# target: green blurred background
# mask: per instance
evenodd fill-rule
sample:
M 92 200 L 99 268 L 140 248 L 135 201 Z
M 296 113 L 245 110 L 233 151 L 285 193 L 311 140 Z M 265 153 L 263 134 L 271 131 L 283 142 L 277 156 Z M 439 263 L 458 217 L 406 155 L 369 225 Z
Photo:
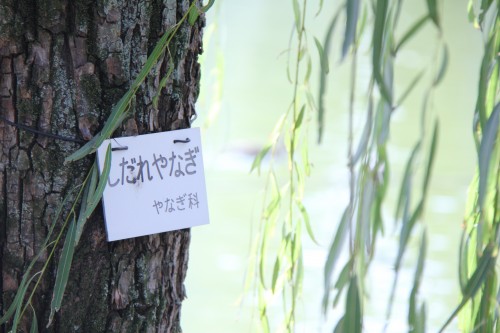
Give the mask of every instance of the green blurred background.
M 293 20 L 292 1 L 271 1 L 260 0 L 244 1 L 218 0 L 208 13 L 202 69 L 201 95 L 197 105 L 198 118 L 193 125 L 202 127 L 205 168 L 211 225 L 193 229 L 188 275 L 186 285 L 188 298 L 182 305 L 182 328 L 187 333 L 215 333 L 258 332 L 258 315 L 251 293 L 244 296 L 244 281 L 249 261 L 251 240 L 257 229 L 265 177 L 249 172 L 254 156 L 267 140 L 276 121 L 289 105 L 293 89 L 286 76 L 287 49 Z M 438 118 L 440 123 L 440 138 L 424 222 L 428 231 L 428 254 L 422 291 L 427 304 L 428 329 L 433 332 L 451 312 L 459 300 L 459 289 L 457 277 L 458 250 L 467 186 L 473 175 L 476 159 L 471 130 L 482 44 L 481 36 L 467 20 L 466 1 L 443 1 L 442 14 L 443 30 L 442 37 L 449 47 L 449 65 L 445 78 L 434 94 L 428 119 Z M 343 210 L 348 201 L 347 136 L 350 62 L 339 62 L 343 28 L 338 24 L 329 58 L 331 70 L 328 79 L 327 109 L 324 141 L 320 146 L 315 143 L 317 127 L 314 116 L 309 122 L 312 174 L 306 182 L 305 202 L 320 246 L 305 240 L 304 251 L 305 276 L 303 294 L 298 311 L 297 332 L 330 332 L 344 305 L 332 310 L 325 319 L 321 313 L 321 299 L 323 291 L 323 268 L 328 248 Z M 414 93 L 393 116 L 389 152 L 391 167 L 391 183 L 385 213 L 385 237 L 381 239 L 367 280 L 368 300 L 364 325 L 364 332 L 381 332 L 391 284 L 398 240 L 392 217 L 404 166 L 419 133 L 419 120 L 424 90 L 429 84 L 430 76 L 425 78 Z M 439 34 L 429 23 L 423 33 L 406 45 L 396 64 L 396 90 L 401 92 L 421 68 L 440 65 L 435 56 Z M 411 290 L 417 245 L 415 240 L 410 251 L 405 257 L 389 332 L 406 332 L 408 304 L 406 300 Z M 315 16 L 320 1 L 309 1 L 308 6 L 309 14 L 307 24 L 310 52 L 317 75 L 319 62 L 312 36 L 322 40 L 327 26 L 339 3 L 325 1 L 322 12 Z M 366 32 L 360 51 L 355 127 L 357 138 L 361 134 L 366 110 L 363 96 L 370 73 L 370 31 Z M 425 0 L 405 2 L 397 36 L 424 13 Z M 314 74 L 311 84 L 316 97 L 318 78 Z M 279 315 L 281 307 L 278 301 L 270 309 Z M 457 331 L 455 324 L 448 332 Z

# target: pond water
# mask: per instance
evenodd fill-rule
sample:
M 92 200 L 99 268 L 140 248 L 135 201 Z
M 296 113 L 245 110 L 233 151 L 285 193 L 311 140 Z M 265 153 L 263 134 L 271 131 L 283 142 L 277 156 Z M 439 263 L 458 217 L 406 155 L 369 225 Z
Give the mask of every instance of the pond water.
M 262 147 L 278 118 L 289 104 L 292 88 L 286 77 L 286 56 L 280 55 L 287 47 L 293 18 L 291 2 L 258 0 L 242 2 L 219 0 L 207 17 L 206 35 L 211 37 L 206 45 L 202 73 L 202 95 L 197 105 L 199 117 L 193 126 L 211 125 L 203 128 L 204 155 L 211 224 L 192 229 L 189 269 L 186 284 L 188 299 L 183 303 L 182 326 L 186 333 L 213 333 L 258 332 L 258 314 L 249 297 L 243 297 L 244 281 L 249 259 L 251 239 L 257 229 L 264 177 L 249 173 L 254 154 Z M 450 57 L 447 76 L 435 92 L 429 118 L 440 118 L 440 141 L 424 220 L 428 233 L 428 251 L 422 293 L 426 301 L 429 331 L 436 331 L 460 300 L 457 273 L 459 240 L 467 187 L 472 177 L 476 161 L 471 129 L 482 43 L 480 34 L 467 22 L 466 0 L 443 2 L 443 37 L 449 47 Z M 297 332 L 330 332 L 344 305 L 331 311 L 326 319 L 322 317 L 320 309 L 323 280 L 323 267 L 327 251 L 341 214 L 348 200 L 346 157 L 347 144 L 349 63 L 338 63 L 340 34 L 336 34 L 333 50 L 327 105 L 326 133 L 322 145 L 317 145 L 310 141 L 311 161 L 314 166 L 306 186 L 305 202 L 320 244 L 316 245 L 306 240 L 304 247 L 305 280 L 303 294 L 298 311 Z M 393 266 L 397 250 L 397 233 L 390 218 L 393 210 L 390 204 L 387 212 L 385 237 L 379 242 L 367 285 L 369 295 L 364 324 L 365 332 L 382 332 L 384 314 L 394 273 Z M 391 183 L 387 200 L 393 205 L 397 195 L 404 165 L 418 136 L 422 94 L 421 89 L 396 113 L 392 124 L 390 141 Z M 410 42 L 397 64 L 396 77 L 402 83 L 400 92 L 420 68 L 433 65 L 436 31 L 429 24 L 424 35 Z M 405 258 L 391 321 L 388 332 L 405 332 L 407 319 L 407 299 L 412 285 L 417 243 L 416 238 Z M 356 113 L 356 135 L 360 135 L 364 121 L 363 82 L 369 74 L 369 39 L 361 52 L 359 71 L 359 109 Z M 335 11 L 326 3 L 319 17 L 313 17 L 318 3 L 310 3 L 309 35 L 322 40 L 327 23 Z M 401 26 L 408 26 L 422 15 L 424 8 L 412 1 L 403 11 Z M 316 123 L 310 123 L 311 138 L 316 137 Z M 312 43 L 310 49 L 313 60 L 317 64 L 316 51 Z M 272 310 L 279 313 L 281 307 L 277 303 Z M 219 115 L 212 120 L 213 110 L 219 110 Z M 447 332 L 457 331 L 456 322 Z M 221 87 L 222 98 L 217 97 Z

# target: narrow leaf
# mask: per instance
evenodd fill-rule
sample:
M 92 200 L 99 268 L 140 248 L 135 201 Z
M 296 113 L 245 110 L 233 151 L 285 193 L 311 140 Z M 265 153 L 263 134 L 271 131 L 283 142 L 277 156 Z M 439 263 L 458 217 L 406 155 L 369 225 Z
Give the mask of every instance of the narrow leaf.
M 496 258 L 496 256 L 493 256 L 493 246 L 488 246 L 484 251 L 477 265 L 476 269 L 469 280 L 465 287 L 462 299 L 460 303 L 450 316 L 442 327 L 439 331 L 439 333 L 444 332 L 445 329 L 458 314 L 462 308 L 466 305 L 469 300 L 472 299 L 483 284 L 487 277 L 494 269 Z
M 272 282 L 272 292 L 275 293 L 276 291 L 276 285 L 279 275 L 281 264 L 280 266 L 281 259 L 280 261 L 281 252 L 276 258 L 273 271 Z
M 439 132 L 439 124 L 437 120 L 435 123 L 433 132 L 432 137 L 431 146 L 427 162 L 427 165 L 425 171 L 423 186 L 423 198 L 425 198 L 428 188 L 433 164 L 436 151 Z
M 256 156 L 252 164 L 250 172 L 251 172 L 255 169 L 257 169 L 259 176 L 260 174 L 260 169 L 262 161 L 266 155 L 267 155 L 271 148 L 271 145 L 268 145 L 262 149 Z
M 382 65 L 383 53 L 385 46 L 387 42 L 384 38 L 385 34 L 385 29 L 386 19 L 388 7 L 388 0 L 377 0 L 376 7 L 374 28 L 373 37 L 373 42 L 372 61 L 374 76 L 379 88 L 382 95 L 389 105 L 392 105 L 392 98 L 389 92 L 383 77 L 382 72 Z
M 312 241 L 316 244 L 319 245 L 314 235 L 313 229 L 310 222 L 309 216 L 305 207 L 299 200 L 296 200 L 297 207 L 298 207 L 302 215 L 303 220 L 306 227 L 307 232 Z
M 75 242 L 76 222 L 74 218 L 69 226 L 63 248 L 61 253 L 61 257 L 59 261 L 51 306 L 51 310 L 47 327 L 51 325 L 54 315 L 61 308 L 62 301 L 68 280 L 70 270 L 75 248 Z
M 198 18 L 200 14 L 200 13 L 199 9 L 195 6 L 191 6 L 189 10 L 188 17 L 188 22 L 192 27 Z
M 352 276 L 349 287 L 346 300 L 346 309 L 344 317 L 344 321 L 343 325 L 345 329 L 345 332 L 354 333 L 361 333 L 362 329 L 362 316 L 361 303 L 357 280 L 356 276 Z
M 345 31 L 343 44 L 342 49 L 342 54 L 341 59 L 344 59 L 348 52 L 352 44 L 354 44 L 356 35 L 356 29 L 358 22 L 359 8 L 360 0 L 350 0 L 346 2 L 346 27 Z
M 305 109 L 305 105 L 303 105 L 298 115 L 294 125 L 294 130 L 298 130 L 300 127 L 302 123 L 304 117 Z
M 403 45 L 407 42 L 420 30 L 430 17 L 428 14 L 427 14 L 415 22 L 403 36 L 397 45 L 394 50 L 394 54 L 396 54 Z
M 349 220 L 349 213 L 350 209 L 349 207 L 345 209 L 336 232 L 335 237 L 330 247 L 324 270 L 324 294 L 323 298 L 324 300 L 323 304 L 324 306 L 323 310 L 326 311 L 326 306 L 328 305 L 330 288 L 332 275 L 337 261 L 341 252 L 347 233 Z
M 396 105 L 399 106 L 401 105 L 418 83 L 423 76 L 425 70 L 421 70 L 416 76 L 410 83 L 408 86 L 401 95 L 397 101 Z
M 402 215 L 404 207 L 407 205 L 410 199 L 409 196 L 410 196 L 411 178 L 413 175 L 413 169 L 416 158 L 420 149 L 420 142 L 415 145 L 410 156 L 407 162 L 402 182 L 398 200 L 396 207 L 395 220 L 397 221 Z
M 436 26 L 436 27 L 440 28 L 439 16 L 437 8 L 437 1 L 435 0 L 427 0 L 427 4 L 429 15 Z
M 494 149 L 495 143 L 497 139 L 500 119 L 500 102 L 495 107 L 488 120 L 484 129 L 483 135 L 480 146 L 479 153 L 479 205 L 482 209 L 484 202 L 488 181 L 491 157 Z
M 30 333 L 38 333 L 38 323 L 36 313 L 33 308 L 32 325 L 31 323 Z
M 203 6 L 201 9 L 201 11 L 205 13 L 206 12 L 212 7 L 215 2 L 215 0 L 209 0 L 207 4 L 208 5 Z
M 87 219 L 85 216 L 85 213 L 87 209 L 87 205 L 90 198 L 92 196 L 96 189 L 98 176 L 98 172 L 96 163 L 94 163 L 90 171 L 91 175 L 90 181 L 86 185 L 83 194 L 83 198 L 81 201 L 78 220 L 77 221 L 75 236 L 75 243 L 78 244 L 81 235 L 83 231 L 83 228 Z
M 443 54 L 441 63 L 440 68 L 436 77 L 434 80 L 433 85 L 434 86 L 438 85 L 441 81 L 445 74 L 447 69 L 449 58 L 449 53 L 447 45 L 444 45 L 443 50 Z
M 359 159 L 366 151 L 368 147 L 368 144 L 373 126 L 373 103 L 371 97 L 369 103 L 367 114 L 367 118 L 365 122 L 364 128 L 357 148 L 355 154 L 354 154 L 350 163 L 353 167 L 357 163 Z
M 293 4 L 293 8 L 295 21 L 295 24 L 297 32 L 298 33 L 300 34 L 301 29 L 302 31 L 301 22 L 301 14 L 300 7 L 298 1 L 299 0 L 292 0 Z
M 326 91 L 327 82 L 326 77 L 327 74 L 321 69 L 320 74 L 320 79 L 318 95 L 318 143 L 321 143 L 322 138 L 323 134 L 324 124 L 324 112 L 325 114 L 324 98 Z M 333 33 L 340 12 L 338 12 L 333 18 L 328 27 L 326 35 L 323 43 L 324 47 L 324 53 L 326 58 L 329 53 L 330 47 L 332 41 Z
M 324 73 L 327 74 L 329 73 L 329 64 L 327 56 L 325 54 L 323 46 L 322 46 L 320 41 L 315 37 L 314 38 L 315 44 L 319 55 L 321 68 Z

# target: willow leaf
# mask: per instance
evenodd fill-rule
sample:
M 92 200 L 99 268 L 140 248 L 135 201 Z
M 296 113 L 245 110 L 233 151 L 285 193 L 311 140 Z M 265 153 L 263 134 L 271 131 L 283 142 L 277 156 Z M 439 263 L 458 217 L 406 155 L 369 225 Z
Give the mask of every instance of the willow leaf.
M 436 26 L 437 27 L 439 28 L 440 26 L 439 13 L 438 14 L 437 4 L 437 0 L 427 0 L 427 4 L 428 10 L 429 15 Z
M 30 329 L 30 333 L 37 333 L 39 332 L 38 327 L 38 323 L 36 313 L 33 308 L 33 310 L 32 321 Z
M 348 52 L 351 46 L 355 42 L 356 34 L 356 29 L 358 22 L 360 0 L 350 0 L 346 2 L 346 26 L 342 48 L 342 53 L 341 58 L 344 59 Z
M 439 84 L 444 76 L 445 73 L 448 66 L 449 58 L 449 53 L 447 45 L 443 45 L 443 54 L 441 63 L 440 68 L 433 83 L 433 87 Z
M 203 6 L 201 9 L 202 12 L 206 12 L 212 7 L 215 2 L 215 0 L 209 0 L 207 4 L 208 5 Z
M 420 30 L 430 17 L 429 15 L 424 15 L 424 16 L 415 22 L 403 36 L 397 45 L 394 50 L 394 54 L 396 54 L 403 45 L 407 42 Z
M 327 73 L 322 70 L 320 72 L 320 77 L 318 97 L 318 143 L 321 143 L 322 138 L 323 134 L 324 124 L 324 112 L 325 114 L 324 98 L 326 91 L 326 83 L 327 85 L 326 77 Z M 328 27 L 326 35 L 323 43 L 324 47 L 324 53 L 327 57 L 329 53 L 333 33 L 337 20 L 339 16 L 339 12 L 333 17 L 333 18 Z
M 269 144 L 260 151 L 256 156 L 252 164 L 250 172 L 251 172 L 255 169 L 257 169 L 258 174 L 260 175 L 260 169 L 262 161 L 266 155 L 267 155 L 270 150 L 272 146 L 272 145 Z
M 467 303 L 470 299 L 474 297 L 477 292 L 481 287 L 486 279 L 489 273 L 491 273 L 494 268 L 496 257 L 497 256 L 493 256 L 493 246 L 488 246 L 484 251 L 477 265 L 476 269 L 467 283 L 465 287 L 462 299 L 460 303 L 447 320 L 444 324 L 439 331 L 439 333 L 443 332 L 460 311 Z
M 173 58 L 169 53 L 169 66 L 168 70 L 166 74 L 161 80 L 158 86 L 158 89 L 156 94 L 153 98 L 152 103 L 154 108 L 158 108 L 158 104 L 159 98 L 161 94 L 162 89 L 166 86 L 168 80 L 173 72 L 174 68 L 174 65 Z
M 336 232 L 335 237 L 330 247 L 324 270 L 324 283 L 323 310 L 326 311 L 326 306 L 328 305 L 329 299 L 330 288 L 332 275 L 337 261 L 344 243 L 347 234 L 349 219 L 349 207 L 345 209 Z
M 301 24 L 301 12 L 298 0 L 292 0 L 293 4 L 293 8 L 294 14 L 296 30 L 299 35 L 302 29 Z
M 97 186 L 95 191 L 89 199 L 87 205 L 84 217 L 86 219 L 88 219 L 101 199 L 109 177 L 111 166 L 112 155 L 111 152 L 111 145 L 109 143 L 106 151 L 103 169 L 99 179 L 99 182 Z
M 294 130 L 298 130 L 300 127 L 302 123 L 304 117 L 305 111 L 305 106 L 304 104 L 301 108 L 294 125 Z
M 200 14 L 200 10 L 195 6 L 191 6 L 193 7 L 190 7 L 188 15 L 188 22 L 192 27 L 198 18 Z
M 376 7 L 374 29 L 373 36 L 373 40 L 372 63 L 373 67 L 374 77 L 379 87 L 381 93 L 385 100 L 392 106 L 392 98 L 387 87 L 382 74 L 383 53 L 384 51 L 386 40 L 384 40 L 386 19 L 388 7 L 388 0 L 377 0 Z
M 399 194 L 398 201 L 396 207 L 395 220 L 397 221 L 402 215 L 404 207 L 407 206 L 410 199 L 411 183 L 411 178 L 413 175 L 413 170 L 415 159 L 418 155 L 420 148 L 420 142 L 418 142 L 413 149 L 410 157 L 407 162 Z
M 14 318 L 12 324 L 11 332 L 17 332 L 17 328 L 19 324 L 20 319 L 20 315 L 22 311 L 23 299 L 27 292 L 29 286 L 36 276 L 37 276 L 42 272 L 38 272 L 30 278 L 25 274 L 23 281 L 26 277 L 25 283 L 19 285 L 17 293 L 15 298 L 13 302 L 9 308 L 6 314 L 0 320 L 0 325 L 1 325 L 11 318 L 15 310 Z
M 350 280 L 349 288 L 347 293 L 346 304 L 346 309 L 344 317 L 344 321 L 343 325 L 345 329 L 345 332 L 354 333 L 361 333 L 362 329 L 362 316 L 361 303 L 357 280 L 356 276 L 352 276 Z
M 418 73 L 401 95 L 397 101 L 396 104 L 398 106 L 402 105 L 402 104 L 421 79 L 422 78 L 425 71 L 426 70 L 423 70 Z
M 315 43 L 319 56 L 320 60 L 320 64 L 322 71 L 326 74 L 330 73 L 329 72 L 329 64 L 327 56 L 325 54 L 323 46 L 322 46 L 320 41 L 315 37 L 314 38 Z
M 406 250 L 407 245 L 412 231 L 415 224 L 422 214 L 423 210 L 423 200 L 421 200 L 411 216 L 407 221 L 403 221 L 402 230 L 401 228 L 398 253 L 396 261 L 395 266 L 396 271 L 398 271 L 400 267 L 402 258 Z
M 273 270 L 272 282 L 271 286 L 273 294 L 274 293 L 276 292 L 276 284 L 279 276 L 281 264 L 281 260 L 280 258 L 282 254 L 280 252 L 276 258 Z
M 480 146 L 479 155 L 479 205 L 482 209 L 483 205 L 485 196 L 488 183 L 488 179 L 491 159 L 497 137 L 500 119 L 500 102 L 495 107 L 488 120 L 484 129 L 483 135 Z
M 85 216 L 87 208 L 87 205 L 91 197 L 96 189 L 98 177 L 98 172 L 96 163 L 94 163 L 90 171 L 91 175 L 90 181 L 86 185 L 83 194 L 83 199 L 82 199 L 77 222 L 75 235 L 75 243 L 78 245 L 81 234 L 82 234 L 84 225 L 87 219 Z
M 430 180 L 430 177 L 432 169 L 437 146 L 439 131 L 439 124 L 437 120 L 435 123 L 433 132 L 432 137 L 431 146 L 427 162 L 427 165 L 425 170 L 423 186 L 423 199 L 424 199 L 427 193 L 428 188 Z
M 370 99 L 367 114 L 367 116 L 362 134 L 357 149 L 350 162 L 352 166 L 356 165 L 360 157 L 365 153 L 368 148 L 368 144 L 373 126 L 373 102 L 371 98 Z
M 312 228 L 309 216 L 305 207 L 299 200 L 295 200 L 298 208 L 302 215 L 304 223 L 306 227 L 307 232 L 312 241 L 316 244 L 319 245 L 314 235 L 313 228 Z
M 337 323 L 334 329 L 333 333 L 345 333 L 346 331 L 344 329 L 344 317 L 342 317 Z
M 66 237 L 61 254 L 61 257 L 59 261 L 58 266 L 56 278 L 51 305 L 51 310 L 47 327 L 51 325 L 54 316 L 56 312 L 58 312 L 61 306 L 68 279 L 75 248 L 76 223 L 75 219 L 73 219 L 68 229 Z

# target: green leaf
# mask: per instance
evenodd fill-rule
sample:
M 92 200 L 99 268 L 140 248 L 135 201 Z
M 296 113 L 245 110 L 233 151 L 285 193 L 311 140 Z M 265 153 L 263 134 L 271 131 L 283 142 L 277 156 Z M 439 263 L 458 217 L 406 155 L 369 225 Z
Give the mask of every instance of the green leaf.
M 484 251 L 478 262 L 476 269 L 470 278 L 465 287 L 462 299 L 460 303 L 447 320 L 444 324 L 439 331 L 439 333 L 442 333 L 460 311 L 467 303 L 471 299 L 472 299 L 483 284 L 488 276 L 488 274 L 492 274 L 495 266 L 496 258 L 493 254 L 493 246 L 488 246 Z
M 112 154 L 111 145 L 109 143 L 106 151 L 103 169 L 99 178 L 99 181 L 96 189 L 88 201 L 85 215 L 87 219 L 88 219 L 101 199 L 104 190 L 108 181 L 109 176 L 110 172 L 112 159 Z
M 215 2 L 215 0 L 209 0 L 207 4 L 208 5 L 203 6 L 201 9 L 201 11 L 205 13 L 206 12 L 212 7 Z
M 407 42 L 420 30 L 430 17 L 431 16 L 427 14 L 415 22 L 403 36 L 397 45 L 394 50 L 394 54 L 398 54 L 397 53 L 402 46 Z
M 399 246 L 398 253 L 396 261 L 395 266 L 396 271 L 398 271 L 400 267 L 403 255 L 404 255 L 411 233 L 416 222 L 419 219 L 423 212 L 423 200 L 421 200 L 411 216 L 409 220 L 404 220 L 401 228 Z
M 326 311 L 326 307 L 328 304 L 330 288 L 331 280 L 333 272 L 335 268 L 336 263 L 338 259 L 346 237 L 350 220 L 349 211 L 350 213 L 350 209 L 348 206 L 344 211 L 336 232 L 335 237 L 330 247 L 327 259 L 324 270 L 324 294 L 323 298 L 324 300 L 323 304 L 324 306 L 323 310 Z
M 345 329 L 345 332 L 354 333 L 361 333 L 362 329 L 362 323 L 363 319 L 362 316 L 361 303 L 357 280 L 356 276 L 351 277 L 351 278 L 346 300 L 346 309 L 344 317 L 344 321 L 343 325 Z
M 301 12 L 298 0 L 292 0 L 293 4 L 293 8 L 295 21 L 296 30 L 299 35 L 302 29 L 301 22 Z
M 405 170 L 397 204 L 396 206 L 395 221 L 397 221 L 402 215 L 404 207 L 408 205 L 410 200 L 411 188 L 411 181 L 413 174 L 414 161 L 417 156 L 420 149 L 420 142 L 418 142 L 413 149 L 409 159 L 408 159 Z
M 425 72 L 425 70 L 421 70 L 416 76 L 410 83 L 408 86 L 401 95 L 398 100 L 396 104 L 396 106 L 401 106 L 404 101 L 415 87 L 423 76 L 423 75 Z
M 193 26 L 200 14 L 200 10 L 195 6 L 191 6 L 188 13 L 188 21 L 191 26 Z
M 344 329 L 344 317 L 342 317 L 337 323 L 333 332 L 334 333 L 346 333 L 346 331 Z
M 268 153 L 272 146 L 270 145 L 268 145 L 262 149 L 256 156 L 252 164 L 252 166 L 250 172 L 251 172 L 255 169 L 257 169 L 259 176 L 260 174 L 260 169 L 262 161 L 264 158 Z
M 437 86 L 441 81 L 445 74 L 447 69 L 449 58 L 448 49 L 447 45 L 444 45 L 443 50 L 443 55 L 440 68 L 438 73 L 435 79 L 434 78 L 433 86 Z
M 19 325 L 19 321 L 21 320 L 20 316 L 23 303 L 23 300 L 29 286 L 36 276 L 37 276 L 42 272 L 37 272 L 30 278 L 27 277 L 30 276 L 26 274 L 23 276 L 23 280 L 19 286 L 16 295 L 13 302 L 9 308 L 7 312 L 0 320 L 0 326 L 4 323 L 9 320 L 15 310 L 15 313 L 12 325 L 11 332 L 17 332 L 17 326 Z
M 334 309 L 337 305 L 343 290 L 348 284 L 350 280 L 349 276 L 352 268 L 352 261 L 348 261 L 344 266 L 340 273 L 339 274 L 336 282 L 334 286 L 337 291 L 337 293 L 333 302 Z
M 83 197 L 80 208 L 76 228 L 76 232 L 75 243 L 78 244 L 85 224 L 87 219 L 85 213 L 86 215 L 87 206 L 89 201 L 91 197 L 94 193 L 96 189 L 98 176 L 97 165 L 95 161 L 90 171 L 91 175 L 90 181 L 86 185 L 83 193 Z
M 436 27 L 440 28 L 439 15 L 437 8 L 437 1 L 435 0 L 427 0 L 427 4 L 428 10 L 429 15 L 436 26 Z
M 356 28 L 358 23 L 359 7 L 359 0 L 350 0 L 346 2 L 346 26 L 343 43 L 341 59 L 344 59 L 348 52 L 352 44 L 354 44 L 356 35 Z
M 329 73 L 329 64 L 327 56 L 326 57 L 322 44 L 321 46 L 321 42 L 315 37 L 314 38 L 315 44 L 319 55 L 321 68 L 324 73 L 327 74 Z
M 323 7 L 323 4 L 324 0 L 319 0 L 319 7 L 317 13 L 316 12 L 315 16 L 318 16 L 320 13 Z
M 298 130 L 300 127 L 302 123 L 304 117 L 305 109 L 305 105 L 303 105 L 298 115 L 296 120 L 295 121 L 294 127 L 294 131 Z
M 280 266 L 281 259 L 280 258 L 280 253 L 276 258 L 273 271 L 272 282 L 272 292 L 275 293 L 276 291 L 276 284 L 279 276 L 281 264 Z
M 392 105 L 392 98 L 387 87 L 382 74 L 383 53 L 387 42 L 384 37 L 385 35 L 385 28 L 388 5 L 388 0 L 377 0 L 376 7 L 374 28 L 373 37 L 373 49 L 372 56 L 373 74 L 382 95 L 389 105 Z
M 439 132 L 439 125 L 438 121 L 436 121 L 434 127 L 431 144 L 431 146 L 427 162 L 427 165 L 425 171 L 423 186 L 423 197 L 425 197 L 427 193 L 428 188 L 433 164 L 436 151 Z
M 353 166 L 355 166 L 359 159 L 367 150 L 370 137 L 373 126 L 373 103 L 371 97 L 369 103 L 367 113 L 367 117 L 360 141 L 356 150 L 355 154 L 354 154 L 350 163 Z
M 31 324 L 30 333 L 38 333 L 38 323 L 36 313 L 33 308 L 32 324 L 31 322 Z
M 59 261 L 58 266 L 56 278 L 51 305 L 51 310 L 47 327 L 51 325 L 55 313 L 59 311 L 62 301 L 68 280 L 70 270 L 75 248 L 76 224 L 75 218 L 73 219 L 69 226 L 63 248 L 61 253 L 61 257 Z
M 484 129 L 483 135 L 480 146 L 479 153 L 479 193 L 478 191 L 479 199 L 479 205 L 482 209 L 487 190 L 491 157 L 493 153 L 494 147 L 497 140 L 500 117 L 500 102 L 495 107 L 488 120 Z
M 305 207 L 297 198 L 295 201 L 298 208 L 302 215 L 303 220 L 306 227 L 307 232 L 311 240 L 317 245 L 319 245 L 314 235 L 314 234 L 310 221 L 309 216 Z
M 161 97 L 161 92 L 163 88 L 165 88 L 166 85 L 168 80 L 173 72 L 174 68 L 174 65 L 173 58 L 170 54 L 170 51 L 169 54 L 169 65 L 168 70 L 166 74 L 161 80 L 158 86 L 158 89 L 152 101 L 153 106 L 156 110 L 158 107 L 158 103 L 160 95 Z
M 327 73 L 322 70 L 320 72 L 320 79 L 318 95 L 318 143 L 321 143 L 322 138 L 323 134 L 324 124 L 324 115 L 325 113 L 324 98 L 326 91 L 327 82 L 326 77 Z M 331 21 L 326 34 L 323 45 L 324 45 L 324 53 L 326 58 L 329 53 L 330 47 L 333 37 L 333 33 L 340 11 L 338 11 Z

